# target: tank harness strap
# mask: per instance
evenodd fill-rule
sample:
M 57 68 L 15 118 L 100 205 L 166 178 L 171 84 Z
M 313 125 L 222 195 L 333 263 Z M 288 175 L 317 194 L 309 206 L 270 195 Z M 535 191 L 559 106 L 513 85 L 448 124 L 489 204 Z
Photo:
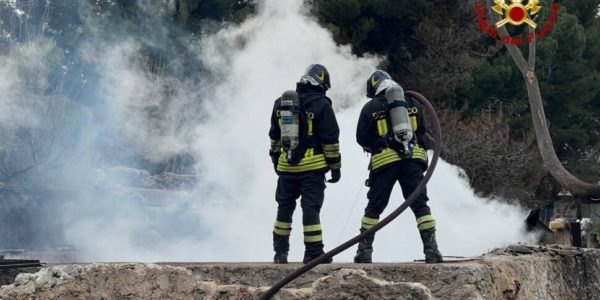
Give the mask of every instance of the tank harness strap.
M 405 101 L 394 101 L 390 104 L 387 104 L 387 108 L 388 110 L 391 109 L 398 107 L 402 107 L 409 108 L 408 103 Z

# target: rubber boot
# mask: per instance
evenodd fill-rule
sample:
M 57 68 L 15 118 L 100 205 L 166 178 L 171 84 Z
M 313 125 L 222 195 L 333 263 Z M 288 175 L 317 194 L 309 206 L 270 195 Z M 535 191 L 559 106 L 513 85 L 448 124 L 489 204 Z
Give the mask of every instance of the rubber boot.
M 354 263 L 372 263 L 372 257 L 374 237 L 374 234 L 370 234 L 372 235 L 369 235 L 364 239 L 358 243 L 358 247 L 356 255 L 354 258 Z M 362 228 L 360 230 L 361 234 L 362 232 L 366 231 L 366 229 Z
M 289 249 L 289 234 L 288 236 L 280 235 L 273 233 L 273 243 L 275 254 L 274 259 L 274 263 L 277 264 L 287 264 L 288 262 L 287 258 Z
M 316 258 L 320 256 L 324 253 L 323 249 L 324 247 L 323 243 L 314 243 L 310 242 L 312 243 L 305 243 L 306 249 L 304 254 L 303 263 L 306 264 Z M 324 261 L 321 262 L 321 264 L 327 264 L 332 263 L 332 258 L 329 258 Z
M 423 243 L 424 252 L 425 256 L 425 263 L 439 263 L 443 262 L 443 257 L 438 248 L 435 233 L 435 228 L 424 230 L 419 232 Z

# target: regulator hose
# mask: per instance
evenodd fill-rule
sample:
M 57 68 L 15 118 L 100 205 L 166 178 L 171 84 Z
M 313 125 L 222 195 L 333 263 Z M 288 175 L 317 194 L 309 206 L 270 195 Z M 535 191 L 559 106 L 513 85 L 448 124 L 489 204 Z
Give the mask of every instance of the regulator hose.
M 429 167 L 424 177 L 415 190 L 400 206 L 389 215 L 371 228 L 365 231 L 324 254 L 314 259 L 300 268 L 290 273 L 284 278 L 275 284 L 260 297 L 261 300 L 266 300 L 271 298 L 282 288 L 287 284 L 324 261 L 331 258 L 358 243 L 369 235 L 373 234 L 391 222 L 407 209 L 426 187 L 426 185 L 432 176 L 438 161 L 441 150 L 441 126 L 435 110 L 431 103 L 420 93 L 413 91 L 405 91 L 406 95 L 418 100 L 425 109 L 433 124 L 432 128 L 435 139 L 434 149 L 433 147 L 434 154 Z

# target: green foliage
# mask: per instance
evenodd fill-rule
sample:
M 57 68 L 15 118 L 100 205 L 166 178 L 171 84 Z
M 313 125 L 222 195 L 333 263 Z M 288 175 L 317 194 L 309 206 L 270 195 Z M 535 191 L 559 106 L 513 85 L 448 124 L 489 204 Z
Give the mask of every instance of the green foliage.
M 558 20 L 552 32 L 552 37 L 557 40 L 559 49 L 557 58 L 560 62 L 567 63 L 580 58 L 586 46 L 586 42 L 585 29 L 579 22 L 577 17 L 565 11 L 561 11 L 558 15 Z
M 353 44 L 353 50 L 356 54 L 373 53 L 385 53 L 389 59 L 389 66 L 388 70 L 392 73 L 398 72 L 407 66 L 407 62 L 411 59 L 411 53 L 421 47 L 411 39 L 416 27 L 431 9 L 431 4 L 427 1 L 408 1 L 374 0 L 367 1 L 357 0 L 341 0 L 337 1 L 321 0 L 314 0 L 315 15 L 334 33 L 334 39 L 341 44 Z
M 521 108 L 523 107 L 523 96 L 526 96 L 522 87 L 524 85 L 521 74 L 515 67 L 510 65 L 507 56 L 502 56 L 490 62 L 485 62 L 473 72 L 473 80 L 459 87 L 456 92 L 459 98 L 468 100 L 468 113 L 473 113 L 488 106 L 501 103 L 505 105 L 510 105 Z
M 189 5 L 191 9 L 190 14 L 197 19 L 210 19 L 218 21 L 227 21 L 242 22 L 248 15 L 248 14 L 254 11 L 255 6 L 251 1 L 247 0 L 194 0 L 180 1 L 179 2 L 180 7 L 184 5 Z
M 558 153 L 563 156 L 576 155 L 576 151 L 597 143 L 598 119 L 600 115 L 599 97 L 600 93 L 599 69 L 597 54 L 600 46 L 597 40 L 600 35 L 598 19 L 587 23 L 587 29 L 577 16 L 563 8 L 560 12 L 552 32 L 537 42 L 537 53 L 536 70 L 546 108 L 546 114 L 550 123 L 552 136 Z M 530 123 L 518 121 L 528 109 L 528 104 L 522 76 L 506 51 L 502 51 L 497 56 L 490 59 L 473 72 L 473 80 L 457 88 L 456 94 L 470 105 L 468 111 L 472 112 L 497 102 L 507 104 L 516 122 L 510 122 L 515 125 L 514 132 L 520 131 L 517 125 L 531 127 Z M 527 55 L 527 49 L 523 47 L 524 54 Z
M 490 111 L 501 110 L 508 125 L 511 142 L 519 143 L 528 139 L 532 142 L 532 125 L 528 98 L 523 77 L 510 56 L 498 40 L 493 40 L 478 30 L 474 8 L 481 1 L 471 0 L 458 2 L 454 1 L 314 0 L 315 16 L 330 29 L 337 43 L 351 44 L 356 54 L 375 53 L 388 57 L 383 66 L 406 88 L 422 91 L 445 109 L 460 113 L 465 121 L 481 118 Z M 555 2 L 561 5 L 557 20 L 551 32 L 536 42 L 536 71 L 554 144 L 559 156 L 575 174 L 597 182 L 598 174 L 591 171 L 582 164 L 592 165 L 593 157 L 583 164 L 581 157 L 589 157 L 600 148 L 600 54 L 600 21 L 598 0 L 541 0 L 543 8 L 536 18 L 539 31 L 546 23 L 551 13 L 550 5 Z M 527 34 L 527 26 L 507 26 L 512 36 Z M 457 156 L 455 161 L 469 172 L 474 173 Z M 521 49 L 526 59 L 529 53 L 526 44 Z
M 597 54 L 600 53 L 600 20 L 596 18 L 595 22 L 586 28 L 586 37 L 587 35 L 586 46 L 587 46 L 583 54 L 583 58 L 587 63 L 588 67 L 596 71 L 600 70 L 600 55 Z
M 576 15 L 584 26 L 586 26 L 595 21 L 595 17 L 596 17 L 599 11 L 599 7 L 600 3 L 596 0 L 564 0 L 562 1 L 557 1 L 562 7 Z
M 410 88 L 422 89 L 435 99 L 443 99 L 455 109 L 470 116 L 487 107 L 500 104 L 510 112 L 510 116 L 518 119 L 527 114 L 528 101 L 522 76 L 507 53 L 498 43 L 494 45 L 475 28 L 476 23 L 474 10 L 477 1 L 466 1 L 460 4 L 437 1 L 398 1 L 376 0 L 369 1 L 349 0 L 332 1 L 324 0 L 314 0 L 315 12 L 319 19 L 331 29 L 337 42 L 352 45 L 357 55 L 369 52 L 387 55 L 388 59 L 386 67 L 392 75 Z M 536 69 L 556 145 L 560 149 L 579 149 L 596 140 L 590 137 L 598 125 L 600 83 L 599 79 L 600 63 L 600 23 L 597 17 L 599 3 L 595 0 L 558 1 L 561 6 L 557 21 L 551 33 L 538 41 Z M 548 18 L 552 1 L 542 1 L 543 9 L 537 19 L 542 27 Z M 522 28 L 511 28 L 511 34 L 523 34 Z M 523 52 L 527 56 L 527 47 L 523 47 Z M 526 125 L 519 121 L 514 124 Z
M 546 104 L 546 113 L 552 127 L 551 131 L 557 149 L 561 155 L 574 154 L 594 141 L 590 136 L 600 112 L 600 107 L 593 101 L 599 97 L 600 90 L 599 71 L 595 62 L 595 55 L 590 55 L 590 48 L 598 47 L 597 42 L 593 40 L 593 34 L 597 32 L 598 22 L 588 22 L 588 28 L 584 27 L 577 16 L 565 10 L 560 12 L 558 20 L 551 35 L 539 44 L 540 54 L 538 64 L 542 94 Z

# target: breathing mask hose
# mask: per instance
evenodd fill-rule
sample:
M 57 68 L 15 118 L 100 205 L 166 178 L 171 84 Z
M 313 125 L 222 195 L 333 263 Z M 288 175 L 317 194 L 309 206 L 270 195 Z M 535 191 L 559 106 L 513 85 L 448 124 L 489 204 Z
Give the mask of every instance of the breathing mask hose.
M 435 144 L 433 148 L 434 153 L 429 167 L 422 180 L 412 194 L 395 210 L 389 215 L 371 228 L 318 257 L 296 270 L 292 272 L 274 285 L 259 298 L 262 300 L 266 300 L 272 297 L 282 288 L 287 284 L 324 261 L 340 253 L 358 243 L 369 235 L 373 234 L 391 222 L 406 210 L 422 192 L 425 188 L 433 173 L 437 164 L 441 150 L 442 141 L 441 126 L 436 111 L 429 101 L 425 97 L 419 93 L 414 91 L 406 91 L 405 94 L 418 100 L 420 104 L 424 107 L 432 123 L 432 127 L 435 138 Z

